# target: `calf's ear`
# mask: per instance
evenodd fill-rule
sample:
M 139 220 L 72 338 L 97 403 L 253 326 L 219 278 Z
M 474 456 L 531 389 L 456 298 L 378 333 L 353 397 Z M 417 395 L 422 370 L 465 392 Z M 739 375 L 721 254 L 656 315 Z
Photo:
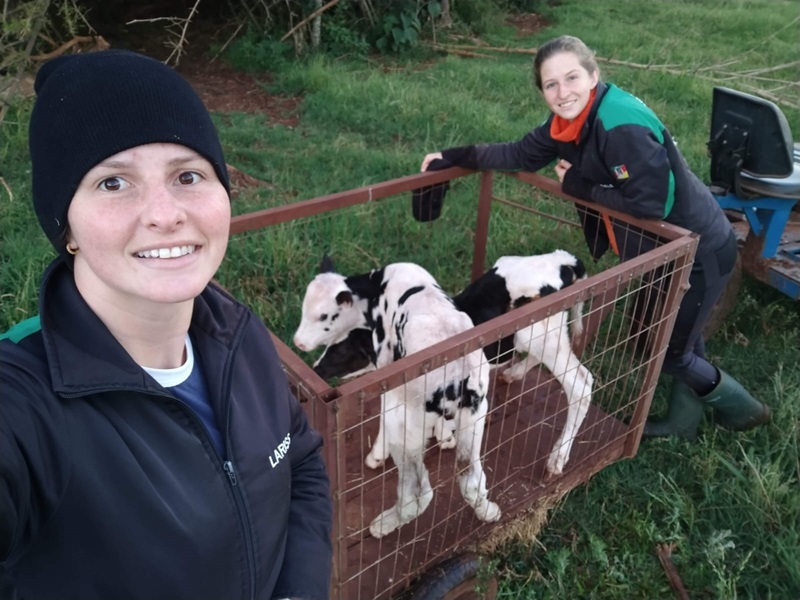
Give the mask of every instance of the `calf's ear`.
M 337 294 L 336 299 L 337 305 L 341 306 L 341 305 L 346 303 L 351 305 L 353 302 L 352 292 L 348 291 L 342 291 Z
M 330 273 L 334 272 L 334 264 L 331 258 L 327 254 L 323 256 L 320 267 L 320 273 Z

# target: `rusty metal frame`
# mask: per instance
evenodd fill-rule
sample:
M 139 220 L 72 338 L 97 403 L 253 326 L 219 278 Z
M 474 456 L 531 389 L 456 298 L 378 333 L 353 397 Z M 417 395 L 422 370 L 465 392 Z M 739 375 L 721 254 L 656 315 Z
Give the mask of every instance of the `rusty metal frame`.
M 680 228 L 661 222 L 642 220 L 565 195 L 558 182 L 533 173 L 514 173 L 506 175 L 570 202 L 608 213 L 611 217 L 639 228 L 667 241 L 659 247 L 561 290 L 375 371 L 332 388 L 284 343 L 273 335 L 283 365 L 314 427 L 325 435 L 325 458 L 329 471 L 334 509 L 333 543 L 334 547 L 333 582 L 334 597 L 345 600 L 342 584 L 347 580 L 347 542 L 343 491 L 346 485 L 343 431 L 347 420 L 356 417 L 364 401 L 479 348 L 492 340 L 567 309 L 580 300 L 599 299 L 601 305 L 610 304 L 630 280 L 668 263 L 674 264 L 679 275 L 669 287 L 663 307 L 664 313 L 671 316 L 658 328 L 653 344 L 655 355 L 647 364 L 644 379 L 627 432 L 621 442 L 608 449 L 604 457 L 545 485 L 534 501 L 547 495 L 561 494 L 584 481 L 605 466 L 623 457 L 633 457 L 636 453 L 680 300 L 688 286 L 688 277 L 697 244 L 696 236 Z M 288 205 L 238 216 L 232 219 L 230 231 L 233 235 L 359 204 L 376 201 L 424 186 L 473 175 L 474 171 L 455 168 L 418 174 Z M 493 172 L 481 172 L 471 275 L 473 279 L 483 273 L 493 197 Z M 589 323 L 583 340 L 578 341 L 579 351 L 604 317 L 599 310 L 593 323 Z M 400 590 L 414 575 L 410 574 L 402 580 L 392 582 L 392 590 Z M 486 524 L 475 531 L 475 537 L 485 533 Z

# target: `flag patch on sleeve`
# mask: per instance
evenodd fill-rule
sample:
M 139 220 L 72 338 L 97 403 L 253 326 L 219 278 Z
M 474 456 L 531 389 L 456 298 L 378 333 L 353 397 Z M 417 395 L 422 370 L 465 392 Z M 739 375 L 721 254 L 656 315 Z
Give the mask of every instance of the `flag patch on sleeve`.
M 615 166 L 613 168 L 614 175 L 617 180 L 623 180 L 629 178 L 629 174 L 625 165 L 621 165 Z

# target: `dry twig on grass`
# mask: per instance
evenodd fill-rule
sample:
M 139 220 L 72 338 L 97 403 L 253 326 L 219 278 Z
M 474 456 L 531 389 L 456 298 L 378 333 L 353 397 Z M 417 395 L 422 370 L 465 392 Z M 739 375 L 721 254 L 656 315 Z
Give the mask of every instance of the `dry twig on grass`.
M 679 575 L 676 567 L 671 557 L 676 545 L 673 543 L 666 543 L 664 544 L 657 544 L 656 549 L 658 557 L 666 574 L 670 584 L 676 595 L 679 600 L 690 600 L 688 593 Z
M 0 183 L 5 189 L 8 195 L 11 202 L 13 202 L 14 198 L 12 191 L 3 177 L 0 177 Z

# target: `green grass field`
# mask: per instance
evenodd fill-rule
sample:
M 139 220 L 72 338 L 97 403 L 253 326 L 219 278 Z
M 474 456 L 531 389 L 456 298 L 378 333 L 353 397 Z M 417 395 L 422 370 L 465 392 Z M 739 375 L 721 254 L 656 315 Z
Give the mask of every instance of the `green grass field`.
M 674 544 L 673 560 L 691 598 L 800 600 L 800 304 L 748 278 L 733 313 L 708 346 L 709 357 L 774 409 L 773 422 L 750 433 L 728 433 L 706 423 L 696 444 L 670 440 L 643 442 L 636 459 L 616 463 L 567 495 L 553 512 L 537 540 L 510 541 L 492 558 L 500 575 L 500 599 L 642 599 L 674 597 L 655 550 L 659 543 Z M 455 145 L 517 139 L 546 117 L 546 108 L 531 85 L 531 55 L 486 51 L 487 58 L 467 58 L 423 48 L 403 57 L 338 58 L 319 56 L 297 62 L 275 59 L 252 38 L 244 38 L 229 51 L 233 61 L 247 55 L 250 72 L 271 71 L 270 92 L 302 95 L 300 122 L 294 129 L 269 123 L 263 115 L 215 114 L 228 163 L 271 185 L 247 191 L 233 203 L 237 214 L 375 183 L 416 172 L 425 153 Z M 795 0 L 657 0 L 649 2 L 564 0 L 540 6 L 550 26 L 534 35 L 521 37 L 498 15 L 484 24 L 481 41 L 495 48 L 533 48 L 555 35 L 569 33 L 585 39 L 601 59 L 603 78 L 635 93 L 656 111 L 674 135 L 691 166 L 704 180 L 709 172 L 706 151 L 713 86 L 721 84 L 748 92 L 758 89 L 779 100 L 796 138 L 800 141 L 800 47 L 796 41 L 800 14 Z M 259 276 L 238 277 L 237 265 L 252 260 L 236 239 L 220 276 L 240 283 L 237 294 L 261 313 L 268 325 L 285 337 L 299 319 L 298 291 L 314 266 L 306 262 L 282 279 L 271 275 L 320 249 L 332 252 L 345 266 L 370 268 L 388 260 L 417 260 L 440 268 L 449 288 L 458 286 L 465 271 L 447 270 L 470 250 L 459 242 L 425 233 L 399 204 L 379 244 L 355 241 L 364 232 L 387 224 L 371 207 L 352 211 L 348 219 L 325 221 L 310 229 L 279 228 L 270 236 L 268 257 Z M 41 272 L 55 254 L 39 229 L 30 206 L 30 167 L 26 142 L 29 102 L 12 103 L 0 127 L 0 282 L 0 330 L 37 313 L 36 297 Z M 474 189 L 465 184 L 449 193 L 447 208 L 462 238 L 468 238 Z M 499 222 L 497 252 L 515 245 L 534 247 L 537 233 Z M 447 32 L 437 31 L 437 41 L 447 43 Z M 653 410 L 663 410 L 662 389 Z

